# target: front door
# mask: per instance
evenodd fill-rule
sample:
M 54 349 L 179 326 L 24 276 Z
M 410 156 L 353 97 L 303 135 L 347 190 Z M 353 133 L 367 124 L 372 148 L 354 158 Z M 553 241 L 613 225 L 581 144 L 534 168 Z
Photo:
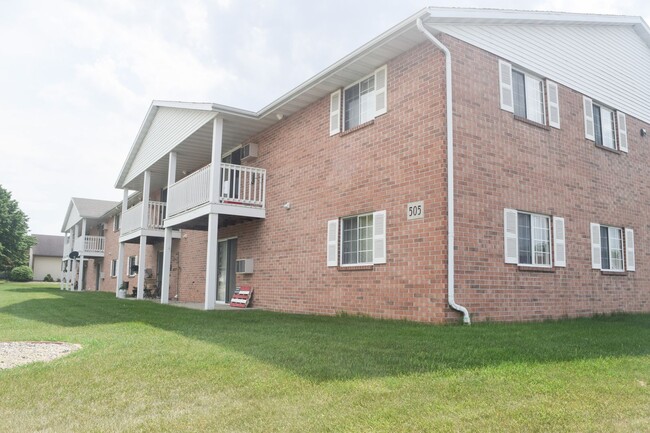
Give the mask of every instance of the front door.
M 217 285 L 217 301 L 228 303 L 232 297 L 235 289 L 236 280 L 235 277 L 236 247 L 237 239 L 231 239 L 227 240 L 221 241 L 218 244 Z

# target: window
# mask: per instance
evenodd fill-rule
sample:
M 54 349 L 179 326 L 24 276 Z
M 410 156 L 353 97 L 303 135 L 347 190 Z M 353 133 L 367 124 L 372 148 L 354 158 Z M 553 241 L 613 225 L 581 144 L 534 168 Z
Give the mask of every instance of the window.
M 559 217 L 553 217 L 510 209 L 504 209 L 504 226 L 505 262 L 524 266 L 549 267 L 553 265 L 557 267 L 566 267 L 565 231 L 564 219 Z M 553 242 L 554 248 L 551 247 L 551 235 L 553 235 Z
M 338 266 L 339 262 L 343 266 L 360 266 L 386 263 L 386 210 L 328 221 L 327 266 Z M 339 257 L 339 243 L 341 248 Z
M 112 259 L 110 265 L 110 276 L 112 277 L 116 277 L 117 275 L 117 261 L 116 259 Z
M 516 116 L 544 125 L 560 129 L 559 89 L 557 84 L 520 70 L 514 69 L 510 63 L 499 60 L 500 97 L 501 109 L 511 112 Z M 548 120 L 545 112 L 548 106 Z
M 512 71 L 513 88 L 514 106 L 514 114 L 516 115 L 541 124 L 545 124 L 544 86 L 542 80 L 514 69 Z
M 342 98 L 340 89 L 330 95 L 330 135 L 335 135 L 341 131 L 340 123 L 341 109 L 341 104 L 343 107 L 343 130 L 345 131 L 372 120 L 378 116 L 387 112 L 387 67 L 383 66 L 375 71 L 371 74 L 343 89 Z
M 356 216 L 342 219 L 341 240 L 342 247 L 341 256 L 341 263 L 344 265 L 356 264 L 354 265 L 373 264 L 373 214 L 366 215 Z
M 137 273 L 137 256 L 129 256 L 127 262 L 127 275 L 131 277 L 136 275 Z
M 607 271 L 621 272 L 625 270 L 631 271 L 635 271 L 634 238 L 634 234 L 633 229 L 608 226 L 592 223 L 591 228 L 592 256 L 592 268 Z
M 115 232 L 119 230 L 120 230 L 120 226 L 121 214 L 119 213 L 115 215 L 113 221 L 113 231 Z
M 606 107 L 599 103 L 595 103 L 589 98 L 583 97 L 585 136 L 588 140 L 594 141 L 596 145 L 615 150 L 619 150 L 623 152 L 628 152 L 628 148 L 626 118 L 625 114 Z

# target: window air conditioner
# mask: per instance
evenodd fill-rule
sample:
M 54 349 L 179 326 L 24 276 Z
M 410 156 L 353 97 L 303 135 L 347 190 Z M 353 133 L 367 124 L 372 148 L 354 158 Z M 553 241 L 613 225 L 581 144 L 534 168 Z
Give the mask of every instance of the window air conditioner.
M 236 273 L 241 274 L 252 274 L 253 272 L 253 264 L 254 262 L 252 258 L 247 258 L 249 259 L 238 259 L 236 262 Z
M 248 143 L 243 146 L 241 152 L 241 160 L 244 161 L 250 160 L 256 158 L 258 155 L 258 144 L 254 143 Z

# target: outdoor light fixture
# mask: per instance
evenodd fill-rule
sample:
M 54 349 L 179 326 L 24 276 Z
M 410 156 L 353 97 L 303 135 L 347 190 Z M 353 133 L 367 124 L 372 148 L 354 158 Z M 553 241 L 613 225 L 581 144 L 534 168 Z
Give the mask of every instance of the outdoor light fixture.
M 290 210 L 291 208 L 291 204 L 290 202 L 286 202 L 282 207 L 287 210 Z
M 642 128 L 641 127 L 640 132 L 641 137 L 645 137 L 647 134 L 647 133 L 646 129 Z

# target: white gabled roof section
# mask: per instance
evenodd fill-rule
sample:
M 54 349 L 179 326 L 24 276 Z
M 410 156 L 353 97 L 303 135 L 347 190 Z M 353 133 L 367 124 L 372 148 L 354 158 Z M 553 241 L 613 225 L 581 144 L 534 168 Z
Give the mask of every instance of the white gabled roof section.
M 120 203 L 119 202 L 93 199 L 79 198 L 72 197 L 70 201 L 62 227 L 62 232 L 66 231 L 79 222 L 82 218 L 95 219 L 100 218 L 111 209 Z
M 632 115 L 646 122 L 650 122 L 650 59 L 650 30 L 645 22 L 638 17 L 537 12 L 481 10 L 454 10 L 432 8 L 430 17 L 425 21 L 427 26 L 492 53 L 513 63 L 573 89 L 607 105 Z

